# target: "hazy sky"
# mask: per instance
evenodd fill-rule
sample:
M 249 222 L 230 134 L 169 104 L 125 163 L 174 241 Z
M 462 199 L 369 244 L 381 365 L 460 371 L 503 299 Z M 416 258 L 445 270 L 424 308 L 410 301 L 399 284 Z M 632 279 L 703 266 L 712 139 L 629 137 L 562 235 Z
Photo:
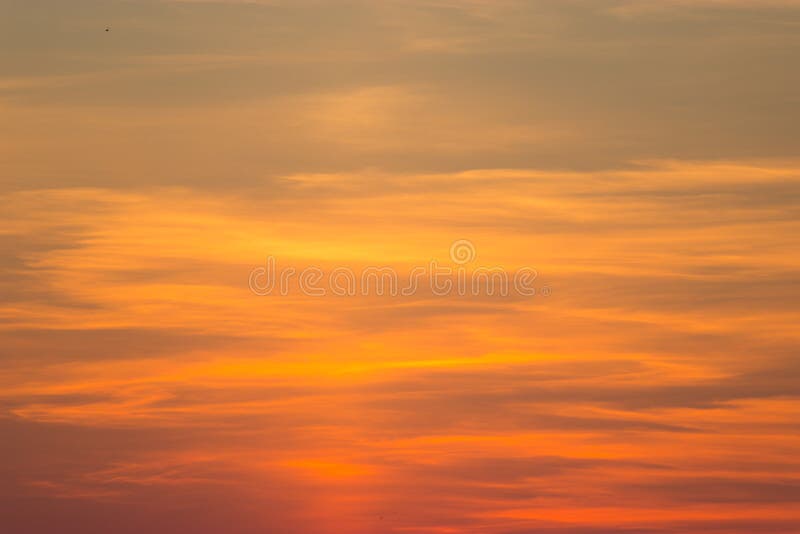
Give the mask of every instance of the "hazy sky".
M 800 69 L 800 2 L 789 0 L 531 0 L 213 1 L 0 0 L 0 530 L 16 534 L 69 533 L 536 534 L 783 534 L 800 532 L 800 331 Z M 436 296 L 424 289 L 411 296 L 254 295 L 248 276 L 272 255 L 280 268 L 390 267 L 403 276 L 433 260 L 450 265 L 449 248 L 459 238 L 473 242 L 478 257 L 466 267 L 536 268 L 537 296 Z

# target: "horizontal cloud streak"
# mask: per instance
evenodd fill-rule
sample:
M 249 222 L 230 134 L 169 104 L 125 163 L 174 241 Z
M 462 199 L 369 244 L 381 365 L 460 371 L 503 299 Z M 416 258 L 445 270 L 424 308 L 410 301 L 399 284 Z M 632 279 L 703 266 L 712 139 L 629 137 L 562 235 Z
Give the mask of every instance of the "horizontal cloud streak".
M 32 0 L 5 7 L 0 26 L 0 515 L 4 529 L 18 534 L 131 532 L 412 534 L 793 533 L 800 528 L 798 400 L 800 165 L 797 97 L 800 5 L 793 1 L 464 0 L 178 1 Z M 314 298 L 298 284 L 261 298 L 251 291 L 252 273 L 265 268 L 270 257 L 283 272 L 385 269 L 404 280 L 433 262 L 466 276 L 486 268 L 513 275 L 532 272 L 537 294 L 437 291 L 429 270 L 410 295 L 334 294 L 330 278 L 318 284 L 327 294 Z M 450 248 L 470 243 L 465 264 Z

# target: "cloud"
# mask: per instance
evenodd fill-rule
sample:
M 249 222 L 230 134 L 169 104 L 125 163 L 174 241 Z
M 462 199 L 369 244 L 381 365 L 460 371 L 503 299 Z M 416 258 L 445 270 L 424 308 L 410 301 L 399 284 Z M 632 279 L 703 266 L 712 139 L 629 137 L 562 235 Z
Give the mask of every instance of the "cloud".
M 798 9 L 794 2 L 463 1 L 127 2 L 37 0 L 8 7 L 0 24 L 0 436 L 0 516 L 13 532 L 273 532 L 371 534 L 378 532 L 601 533 L 796 532 L 798 523 L 797 407 L 798 183 L 796 70 Z M 475 267 L 536 268 L 537 297 L 437 296 L 428 287 L 405 297 L 275 295 L 259 298 L 248 289 L 249 273 L 272 255 L 280 268 L 390 267 L 403 276 L 434 259 L 453 268 L 448 247 L 459 238 L 476 245 Z
M 42 2 L 18 4 L 7 15 L 4 29 L 6 76 L 0 83 L 5 120 L 1 132 L 15 141 L 5 146 L 7 179 L 17 187 L 54 185 L 65 179 L 71 184 L 112 187 L 151 183 L 212 187 L 216 184 L 251 186 L 270 176 L 302 173 L 356 171 L 371 168 L 413 173 L 491 168 L 609 169 L 640 159 L 794 158 L 797 120 L 793 120 L 795 72 L 784 67 L 796 56 L 796 7 L 733 9 L 738 4 L 654 2 L 632 4 L 616 2 L 445 2 L 109 3 L 92 0 L 41 9 Z M 610 12 L 656 8 L 663 15 L 620 17 Z M 113 24 L 114 32 L 95 31 Z

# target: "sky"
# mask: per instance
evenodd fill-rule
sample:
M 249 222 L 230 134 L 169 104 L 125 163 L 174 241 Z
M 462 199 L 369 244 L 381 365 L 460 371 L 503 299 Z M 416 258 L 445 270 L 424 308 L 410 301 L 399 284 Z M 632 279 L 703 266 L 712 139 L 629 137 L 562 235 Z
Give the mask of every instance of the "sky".
M 0 0 L 0 531 L 16 534 L 260 533 L 313 534 L 787 534 L 800 532 L 800 271 L 800 2 L 789 0 L 128 0 Z M 532 274 L 535 293 L 434 292 L 425 273 L 415 291 L 394 295 L 364 289 L 337 295 L 330 272 L 390 269 L 402 280 L 433 262 L 472 279 L 476 271 Z M 266 295 L 256 287 L 272 263 L 276 272 L 318 270 L 317 296 L 295 281 Z

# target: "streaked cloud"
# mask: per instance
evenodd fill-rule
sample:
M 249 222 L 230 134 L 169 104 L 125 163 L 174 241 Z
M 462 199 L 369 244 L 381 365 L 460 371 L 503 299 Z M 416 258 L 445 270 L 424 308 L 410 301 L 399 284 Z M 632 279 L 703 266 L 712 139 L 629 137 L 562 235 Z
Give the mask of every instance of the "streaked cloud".
M 375 1 L 35 1 L 8 6 L 0 23 L 0 469 L 0 518 L 19 534 L 133 532 L 440 533 L 791 533 L 800 525 L 798 442 L 798 257 L 800 170 L 797 149 L 797 57 L 800 5 L 792 1 Z M 280 268 L 389 268 L 403 276 L 433 260 L 448 263 L 451 242 L 471 240 L 478 257 L 466 267 L 535 268 L 537 296 L 438 295 L 426 286 L 407 296 L 255 296 L 248 287 L 250 273 L 272 255 Z

